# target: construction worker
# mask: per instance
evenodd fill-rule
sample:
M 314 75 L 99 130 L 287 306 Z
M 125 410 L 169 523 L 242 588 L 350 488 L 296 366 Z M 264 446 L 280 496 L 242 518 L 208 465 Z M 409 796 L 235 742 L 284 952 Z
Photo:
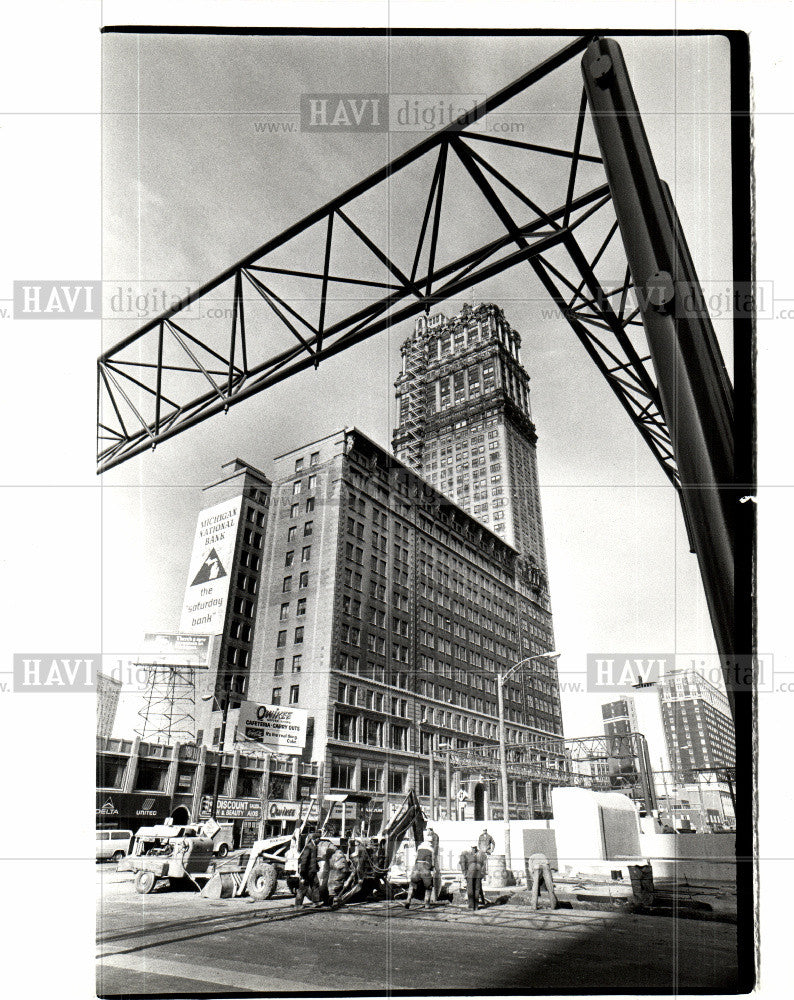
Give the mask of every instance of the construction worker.
M 492 836 L 488 832 L 486 828 L 484 828 L 478 839 L 478 848 L 481 854 L 489 855 L 495 850 L 495 842 Z
M 476 910 L 483 896 L 482 889 L 482 880 L 484 869 L 484 855 L 480 854 L 477 845 L 473 845 L 469 850 L 465 850 L 461 855 L 459 861 L 462 873 L 466 882 L 468 903 L 469 909 Z
M 487 828 L 484 828 L 478 839 L 478 851 L 484 856 L 483 863 L 483 871 L 485 877 L 488 872 L 489 857 L 495 849 L 495 842 L 492 836 L 488 833 Z M 481 905 L 485 906 L 486 902 L 481 888 L 480 895 L 480 899 Z
M 420 901 L 424 902 L 426 892 L 429 892 L 429 900 L 432 904 L 435 900 L 434 874 L 435 868 L 433 845 L 431 841 L 427 839 L 422 841 L 417 851 L 415 862 L 411 875 L 407 900 L 404 905 L 407 910 L 415 893 Z
M 320 885 L 318 875 L 319 870 L 317 852 L 317 844 L 314 833 L 310 831 L 299 857 L 298 866 L 299 885 L 295 897 L 295 903 L 296 907 L 302 907 L 306 894 L 316 907 L 320 904 Z
M 441 867 L 439 861 L 439 851 L 440 839 L 438 834 L 432 828 L 428 827 L 425 832 L 424 839 L 430 843 L 432 847 L 434 867 L 433 882 L 433 888 L 430 902 L 433 903 L 437 902 L 441 893 Z
M 327 839 L 321 839 L 318 844 L 317 852 L 318 868 L 319 896 L 321 903 L 328 903 L 328 883 L 330 870 L 329 863 L 333 848 Z
M 345 851 L 347 845 L 344 841 L 340 841 L 340 846 L 335 848 L 330 856 L 329 863 L 328 890 L 330 900 L 331 910 L 339 907 L 339 897 L 349 876 L 351 867 Z
M 537 910 L 538 899 L 541 877 L 549 896 L 551 909 L 556 909 L 558 904 L 548 858 L 543 853 L 535 853 L 529 857 L 529 866 L 532 872 L 531 909 Z
M 372 862 L 363 837 L 358 837 L 352 845 L 349 852 L 350 872 L 339 894 L 346 894 L 351 890 L 351 895 L 356 891 L 364 887 L 366 881 L 372 874 L 373 869 Z

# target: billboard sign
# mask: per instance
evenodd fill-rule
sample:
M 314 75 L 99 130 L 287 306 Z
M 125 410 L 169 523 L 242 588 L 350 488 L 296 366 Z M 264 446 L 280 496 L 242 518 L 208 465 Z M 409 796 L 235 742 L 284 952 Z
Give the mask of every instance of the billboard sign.
M 308 713 L 304 710 L 275 705 L 262 704 L 246 701 L 240 707 L 238 726 L 238 742 L 249 745 L 253 742 L 281 754 L 300 754 L 306 743 Z
M 143 647 L 145 654 L 155 656 L 158 663 L 170 665 L 201 666 L 207 666 L 209 661 L 210 635 L 204 635 L 181 633 L 145 633 Z
M 242 504 L 242 495 L 205 509 L 199 514 L 190 562 L 180 626 L 180 632 L 203 635 L 214 635 L 222 633 Z

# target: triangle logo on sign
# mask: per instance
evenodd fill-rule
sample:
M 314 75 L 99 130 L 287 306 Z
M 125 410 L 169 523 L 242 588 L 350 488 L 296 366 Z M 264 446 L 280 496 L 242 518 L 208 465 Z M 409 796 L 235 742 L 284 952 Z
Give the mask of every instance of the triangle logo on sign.
M 205 558 L 196 576 L 192 582 L 191 586 L 208 583 L 226 576 L 227 574 L 214 548 L 212 548 Z

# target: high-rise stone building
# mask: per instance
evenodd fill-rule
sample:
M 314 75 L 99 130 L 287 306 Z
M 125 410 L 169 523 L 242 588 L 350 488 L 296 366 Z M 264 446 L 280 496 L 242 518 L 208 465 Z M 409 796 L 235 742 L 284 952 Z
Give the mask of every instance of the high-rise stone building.
M 694 669 L 672 671 L 664 676 L 659 683 L 659 693 L 664 731 L 670 761 L 674 774 L 685 781 L 698 771 L 733 767 L 735 763 L 735 734 L 728 701 L 724 691 L 714 685 Z
M 458 315 L 449 318 L 440 313 L 416 318 L 414 334 L 402 344 L 402 371 L 395 384 L 398 413 L 392 444 L 396 457 L 519 551 L 515 577 L 519 598 L 520 658 L 554 650 L 554 642 L 537 465 L 537 436 L 530 409 L 529 377 L 520 360 L 521 338 L 498 305 L 488 303 L 473 307 L 465 304 Z M 532 662 L 520 675 L 527 707 L 545 713 L 544 724 L 549 731 L 562 733 L 557 670 L 552 660 Z
M 462 749 L 497 743 L 497 670 L 520 660 L 526 622 L 520 622 L 524 598 L 516 586 L 517 549 L 447 499 L 358 430 L 346 428 L 277 458 L 264 552 L 249 697 L 260 702 L 306 709 L 311 724 L 304 759 L 323 763 L 325 791 L 348 793 L 350 799 L 379 810 L 412 787 L 427 801 L 430 778 L 427 732 Z M 529 701 L 518 677 L 506 683 L 506 717 L 509 741 L 562 732 L 555 682 L 538 666 L 540 683 Z M 512 790 L 516 808 L 541 817 L 551 814 L 548 782 L 516 782 Z M 498 783 L 471 775 L 465 778 L 476 817 L 487 818 L 499 794 Z M 438 756 L 434 776 L 437 803 L 446 796 L 443 756 Z
M 608 703 L 604 703 L 601 708 L 603 724 L 605 735 L 614 735 L 618 736 L 639 732 L 635 703 L 633 698 L 628 696 Z
M 519 550 L 521 554 L 545 572 L 546 559 L 538 483 L 536 450 L 537 438 L 529 403 L 529 377 L 520 360 L 521 337 L 508 323 L 501 308 L 491 303 L 474 308 L 465 304 L 458 315 L 449 318 L 441 314 L 418 317 L 413 335 L 402 345 L 403 370 L 396 382 L 398 422 L 392 439 L 395 456 Z

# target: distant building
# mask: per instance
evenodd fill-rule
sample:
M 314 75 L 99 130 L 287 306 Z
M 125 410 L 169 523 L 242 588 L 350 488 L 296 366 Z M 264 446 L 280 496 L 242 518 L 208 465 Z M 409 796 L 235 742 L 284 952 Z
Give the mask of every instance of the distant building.
M 115 679 L 108 675 L 98 672 L 96 689 L 97 707 L 96 732 L 97 736 L 108 737 L 112 735 L 122 686 L 121 681 Z
M 690 781 L 695 772 L 717 770 L 735 765 L 735 734 L 728 701 L 725 693 L 696 671 L 690 669 L 674 671 L 665 675 L 659 682 L 659 694 L 665 738 L 672 770 L 677 780 Z
M 649 794 L 652 804 L 655 800 L 652 771 L 647 742 L 639 726 L 634 698 L 629 695 L 611 702 L 603 704 L 601 708 L 604 732 L 607 737 L 608 765 L 611 786 L 617 789 L 632 790 L 632 794 L 641 795 Z
M 604 731 L 606 735 L 626 734 L 638 731 L 637 715 L 634 697 L 627 696 L 615 701 L 603 704 L 601 709 Z

